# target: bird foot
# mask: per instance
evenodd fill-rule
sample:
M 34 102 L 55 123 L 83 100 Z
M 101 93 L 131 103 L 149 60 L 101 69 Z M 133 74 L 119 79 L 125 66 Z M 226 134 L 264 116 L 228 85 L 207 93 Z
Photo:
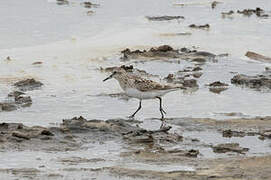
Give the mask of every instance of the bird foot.
M 165 118 L 163 117 L 160 119 L 162 123 L 161 124 L 160 129 L 164 128 L 165 124 Z
M 160 107 L 160 111 L 164 113 L 164 114 L 168 114 L 161 108 Z

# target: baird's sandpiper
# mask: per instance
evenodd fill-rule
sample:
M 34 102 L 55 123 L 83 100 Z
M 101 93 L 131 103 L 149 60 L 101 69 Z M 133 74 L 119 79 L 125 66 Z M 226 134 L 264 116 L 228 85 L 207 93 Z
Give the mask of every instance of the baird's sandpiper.
M 155 98 L 159 99 L 160 107 L 159 109 L 161 114 L 161 118 L 163 121 L 164 117 L 164 114 L 166 114 L 162 107 L 162 99 L 161 97 L 167 93 L 173 91 L 180 89 L 184 89 L 183 86 L 179 86 L 167 84 L 161 84 L 157 82 L 151 80 L 145 79 L 139 76 L 128 73 L 122 68 L 115 68 L 110 76 L 103 80 L 104 81 L 114 78 L 118 81 L 120 86 L 125 92 L 127 96 L 139 99 L 139 106 L 137 110 L 130 116 L 128 117 L 133 118 L 137 112 L 141 109 L 141 101 L 144 99 L 155 99 Z

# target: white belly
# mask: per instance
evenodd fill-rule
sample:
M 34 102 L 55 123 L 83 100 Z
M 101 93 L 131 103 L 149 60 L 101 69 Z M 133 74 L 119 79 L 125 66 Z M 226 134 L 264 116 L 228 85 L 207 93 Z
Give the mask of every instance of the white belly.
M 126 95 L 130 97 L 133 97 L 139 99 L 153 99 L 159 96 L 159 97 L 164 95 L 165 94 L 171 90 L 167 90 L 151 91 L 145 91 L 143 92 L 136 89 L 128 88 L 125 91 Z

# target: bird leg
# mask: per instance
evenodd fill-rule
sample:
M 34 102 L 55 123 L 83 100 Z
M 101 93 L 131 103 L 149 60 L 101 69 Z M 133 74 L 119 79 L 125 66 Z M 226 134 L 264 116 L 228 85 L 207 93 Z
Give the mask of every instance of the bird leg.
M 164 113 L 165 114 L 167 113 L 163 110 L 162 105 L 162 98 L 161 97 L 157 97 L 159 100 L 160 104 L 160 108 L 159 109 L 162 116 L 161 118 L 163 121 L 164 117 Z
M 137 110 L 130 116 L 129 117 L 129 118 L 133 118 L 137 112 L 141 109 L 142 105 L 141 107 L 141 102 L 142 100 L 140 98 L 139 105 L 139 106 Z

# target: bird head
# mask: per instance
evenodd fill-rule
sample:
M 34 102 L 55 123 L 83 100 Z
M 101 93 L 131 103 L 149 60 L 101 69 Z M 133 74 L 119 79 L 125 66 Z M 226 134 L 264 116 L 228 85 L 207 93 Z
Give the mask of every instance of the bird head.
M 126 72 L 123 68 L 115 68 L 110 76 L 109 76 L 102 81 L 106 81 L 112 78 L 117 78 L 123 74 L 123 73 L 127 73 Z

